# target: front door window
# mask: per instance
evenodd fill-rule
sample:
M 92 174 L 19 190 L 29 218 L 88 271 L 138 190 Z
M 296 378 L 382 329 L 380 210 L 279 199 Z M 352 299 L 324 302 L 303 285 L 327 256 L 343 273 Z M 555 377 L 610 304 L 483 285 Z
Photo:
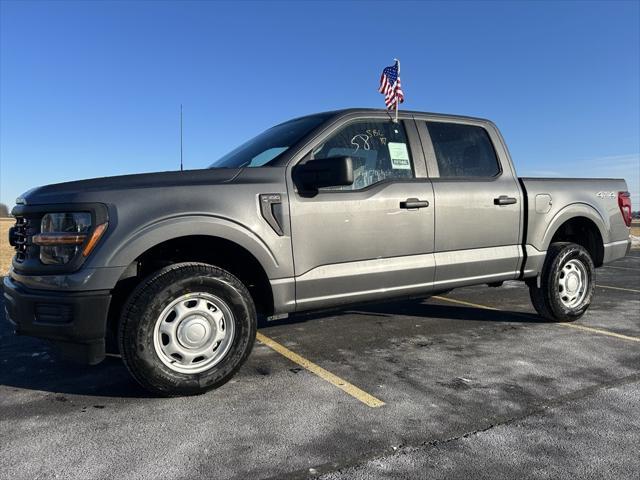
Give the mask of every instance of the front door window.
M 409 179 L 414 178 L 414 170 L 409 147 L 404 127 L 401 123 L 397 124 L 389 120 L 366 120 L 351 123 L 342 128 L 310 152 L 310 160 L 344 156 L 352 156 L 354 171 L 354 185 L 323 188 L 320 191 L 343 190 L 359 190 L 383 181 L 398 179 Z

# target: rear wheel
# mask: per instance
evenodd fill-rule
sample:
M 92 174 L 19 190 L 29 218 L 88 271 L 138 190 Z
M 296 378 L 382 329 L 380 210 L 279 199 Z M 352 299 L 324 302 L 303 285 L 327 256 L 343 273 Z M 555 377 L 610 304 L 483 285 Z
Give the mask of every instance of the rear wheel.
M 530 297 L 534 307 L 541 316 L 550 321 L 572 321 L 581 317 L 589 307 L 593 296 L 595 279 L 595 268 L 589 253 L 581 246 L 573 243 L 563 242 L 550 244 L 540 278 L 529 282 Z
M 216 387 L 228 381 L 244 362 L 252 349 L 256 333 L 256 313 L 250 294 L 241 282 L 231 274 L 217 267 L 198 263 L 182 263 L 169 266 L 153 274 L 142 282 L 130 296 L 123 310 L 119 326 L 119 343 L 124 362 L 133 376 L 143 387 L 156 394 L 167 396 L 199 394 Z

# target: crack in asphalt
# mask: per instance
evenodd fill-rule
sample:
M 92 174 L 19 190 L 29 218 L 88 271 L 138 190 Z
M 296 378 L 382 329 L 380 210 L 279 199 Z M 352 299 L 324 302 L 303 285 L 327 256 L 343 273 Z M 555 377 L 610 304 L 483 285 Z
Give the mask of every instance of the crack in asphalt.
M 348 469 L 357 467 L 374 460 L 382 460 L 394 456 L 422 451 L 426 452 L 435 447 L 478 435 L 500 426 L 509 425 L 536 415 L 541 414 L 550 409 L 567 405 L 574 401 L 586 398 L 601 391 L 638 382 L 640 381 L 640 371 L 631 375 L 614 379 L 577 390 L 542 402 L 534 403 L 519 414 L 497 418 L 487 426 L 447 438 L 424 442 L 418 445 L 401 445 L 390 447 L 394 450 L 390 453 L 377 451 L 344 461 L 330 462 L 307 469 L 290 472 L 269 477 L 265 480 L 289 480 L 313 478 L 319 478 L 331 473 L 341 473 Z

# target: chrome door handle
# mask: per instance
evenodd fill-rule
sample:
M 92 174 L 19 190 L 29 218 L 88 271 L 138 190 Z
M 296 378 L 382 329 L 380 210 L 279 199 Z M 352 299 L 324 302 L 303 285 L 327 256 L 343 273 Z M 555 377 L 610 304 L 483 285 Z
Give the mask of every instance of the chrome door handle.
M 509 197 L 506 195 L 502 195 L 494 199 L 494 205 L 498 205 L 500 206 L 505 205 L 509 205 L 517 203 L 517 199 L 513 197 Z
M 400 208 L 405 209 L 414 209 L 425 208 L 429 206 L 429 202 L 425 200 L 420 200 L 417 198 L 410 198 L 406 200 L 401 202 L 400 203 Z

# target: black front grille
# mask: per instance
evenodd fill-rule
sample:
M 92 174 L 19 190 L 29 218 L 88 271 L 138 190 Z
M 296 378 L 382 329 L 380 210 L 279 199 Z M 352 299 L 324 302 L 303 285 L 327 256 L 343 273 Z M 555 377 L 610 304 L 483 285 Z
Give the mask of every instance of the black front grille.
M 26 256 L 28 237 L 28 233 L 29 225 L 27 219 L 24 217 L 16 217 L 16 223 L 12 233 L 13 237 L 12 242 L 14 245 L 16 252 L 16 261 L 21 263 L 25 260 Z

